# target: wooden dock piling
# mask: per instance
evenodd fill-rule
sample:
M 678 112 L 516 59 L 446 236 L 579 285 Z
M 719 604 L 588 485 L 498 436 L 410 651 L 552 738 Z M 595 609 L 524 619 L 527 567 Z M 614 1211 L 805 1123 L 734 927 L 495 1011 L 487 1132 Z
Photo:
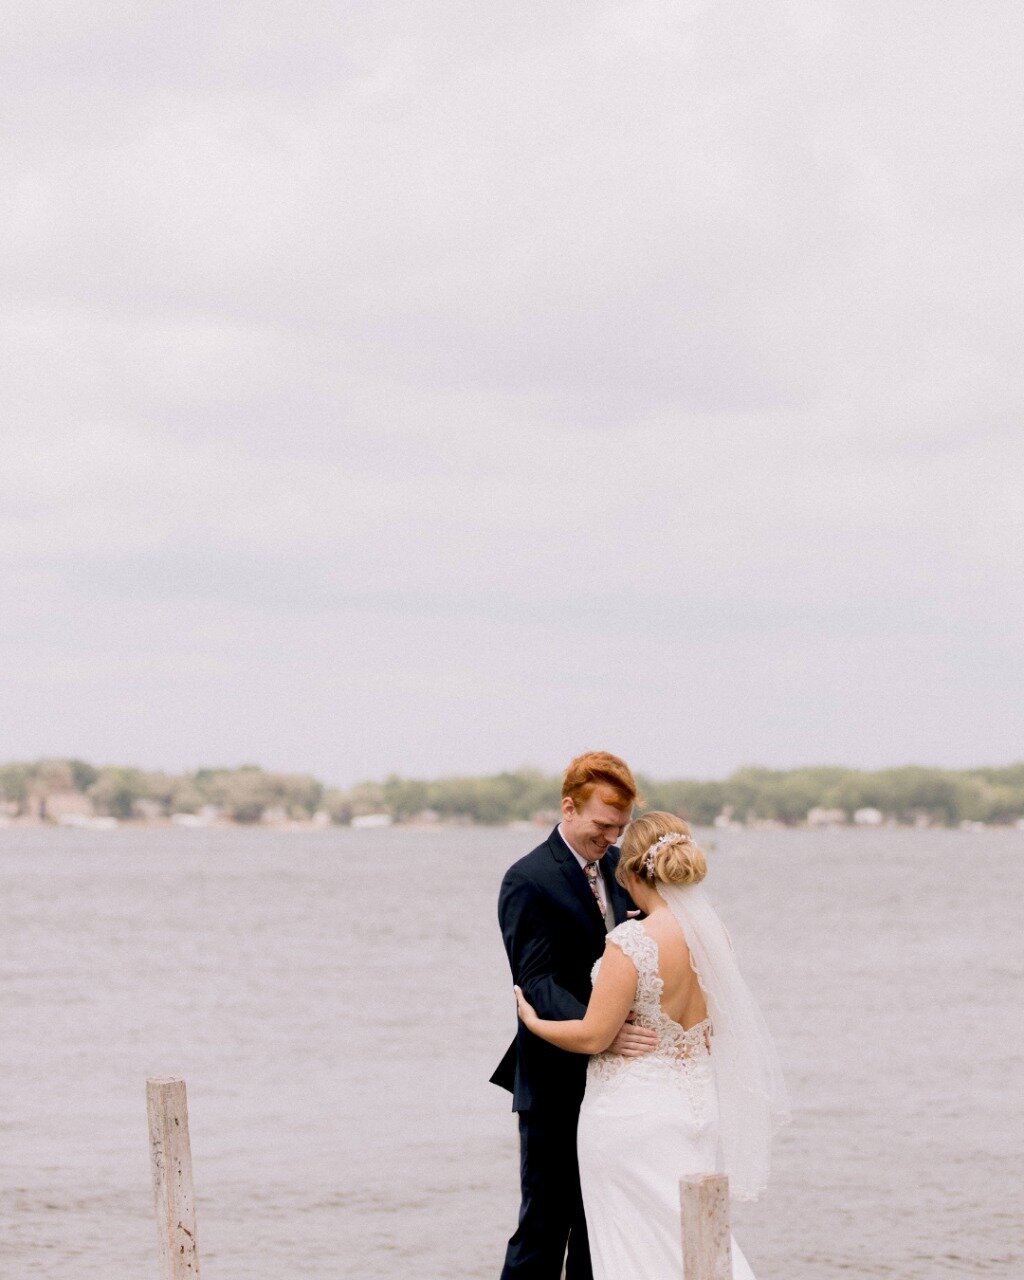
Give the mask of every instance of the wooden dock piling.
M 163 1280 L 198 1280 L 200 1272 L 197 1244 L 193 1179 L 185 1081 L 173 1078 L 147 1079 L 146 1089 L 150 1147 L 159 1247 Z
M 683 1280 L 732 1280 L 732 1262 L 728 1178 L 720 1174 L 703 1174 L 685 1177 L 680 1180 L 680 1198 L 683 1253 Z
M 152 1172 L 162 1280 L 199 1280 L 200 1272 L 185 1080 L 174 1078 L 151 1078 L 146 1081 L 147 1109 Z M 685 1176 L 679 1182 L 683 1255 L 683 1280 L 733 1280 L 728 1178 L 720 1173 Z

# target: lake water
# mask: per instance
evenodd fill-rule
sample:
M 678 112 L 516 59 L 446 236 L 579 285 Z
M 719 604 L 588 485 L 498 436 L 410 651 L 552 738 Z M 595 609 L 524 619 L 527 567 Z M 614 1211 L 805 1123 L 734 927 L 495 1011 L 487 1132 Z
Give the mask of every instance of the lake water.
M 204 1280 L 495 1279 L 518 1208 L 516 1134 L 508 1096 L 486 1082 L 514 1029 L 513 999 L 493 907 L 503 869 L 546 833 L 467 829 L 277 833 L 267 830 L 118 830 L 111 832 L 7 828 L 0 837 L 0 1275 L 75 1280 L 133 1280 L 157 1274 L 144 1093 L 147 1075 L 182 1075 L 187 1079 Z M 1022 923 L 1024 832 L 836 831 L 716 833 L 709 884 L 780 1044 L 797 1114 L 780 1139 L 773 1185 L 761 1203 L 736 1209 L 736 1231 L 760 1280 L 956 1280 L 977 1276 L 1022 1277 Z

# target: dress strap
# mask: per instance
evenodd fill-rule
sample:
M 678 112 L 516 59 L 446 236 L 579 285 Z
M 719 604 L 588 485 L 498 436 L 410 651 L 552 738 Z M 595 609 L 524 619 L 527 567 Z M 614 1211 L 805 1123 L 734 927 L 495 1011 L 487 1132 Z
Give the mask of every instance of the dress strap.
M 619 925 L 609 933 L 607 942 L 615 944 L 635 966 L 641 979 L 650 979 L 657 976 L 659 955 L 657 944 L 638 920 L 627 920 Z

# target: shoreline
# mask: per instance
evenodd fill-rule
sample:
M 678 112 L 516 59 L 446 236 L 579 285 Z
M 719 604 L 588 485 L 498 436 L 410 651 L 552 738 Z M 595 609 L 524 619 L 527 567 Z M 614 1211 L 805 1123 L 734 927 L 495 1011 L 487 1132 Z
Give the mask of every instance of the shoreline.
M 56 819 L 0 815 L 0 832 L 11 830 L 131 831 L 154 830 L 207 831 L 241 830 L 304 834 L 338 831 L 413 831 L 426 832 L 471 830 L 509 830 L 527 833 L 547 832 L 555 820 L 483 823 L 471 819 L 450 821 L 326 822 L 296 820 L 243 822 L 222 818 L 192 822 L 179 820 L 194 815 L 175 815 L 154 819 L 123 819 L 105 815 L 64 817 Z M 819 832 L 832 830 L 937 832 L 942 831 L 977 832 L 1018 831 L 1024 834 L 1024 819 L 1001 823 L 964 820 L 954 824 L 888 821 L 866 823 L 849 822 L 784 822 L 765 818 L 747 823 L 732 821 L 727 825 L 713 826 L 691 822 L 694 830 L 708 833 L 711 838 L 726 833 L 763 832 Z

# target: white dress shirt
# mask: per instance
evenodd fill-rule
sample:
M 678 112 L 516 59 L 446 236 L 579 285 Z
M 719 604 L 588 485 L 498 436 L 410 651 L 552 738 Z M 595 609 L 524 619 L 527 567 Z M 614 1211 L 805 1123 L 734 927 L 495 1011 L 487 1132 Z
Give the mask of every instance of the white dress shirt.
M 597 887 L 602 913 L 607 921 L 609 917 L 609 904 L 607 890 L 599 864 L 597 864 L 598 874 L 595 882 Z M 571 845 L 565 836 L 560 823 L 557 828 L 560 836 L 580 867 L 584 872 L 589 860 L 581 856 Z

